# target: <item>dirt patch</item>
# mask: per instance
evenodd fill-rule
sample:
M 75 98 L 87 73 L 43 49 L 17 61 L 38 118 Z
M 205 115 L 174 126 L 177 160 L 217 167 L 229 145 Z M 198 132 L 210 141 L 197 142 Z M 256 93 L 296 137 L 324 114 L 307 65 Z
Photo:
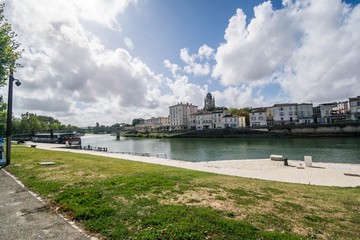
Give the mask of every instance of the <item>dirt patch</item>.
M 214 191 L 214 189 L 202 188 L 197 189 L 185 191 L 184 193 L 180 194 L 172 195 L 171 197 L 163 199 L 159 202 L 162 204 L 180 204 L 182 205 L 193 206 L 210 207 L 214 209 L 223 211 L 236 213 L 236 214 L 241 216 L 242 210 L 233 200 L 228 198 L 228 193 L 221 189 Z

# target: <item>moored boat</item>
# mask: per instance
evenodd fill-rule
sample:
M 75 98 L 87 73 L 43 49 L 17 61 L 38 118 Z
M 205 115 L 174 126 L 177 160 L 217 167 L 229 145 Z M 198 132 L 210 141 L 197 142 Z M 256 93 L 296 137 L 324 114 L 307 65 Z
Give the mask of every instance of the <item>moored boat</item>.
M 71 145 L 81 145 L 81 135 L 77 133 L 37 133 L 32 137 L 32 141 L 34 142 L 47 143 L 55 143 Z

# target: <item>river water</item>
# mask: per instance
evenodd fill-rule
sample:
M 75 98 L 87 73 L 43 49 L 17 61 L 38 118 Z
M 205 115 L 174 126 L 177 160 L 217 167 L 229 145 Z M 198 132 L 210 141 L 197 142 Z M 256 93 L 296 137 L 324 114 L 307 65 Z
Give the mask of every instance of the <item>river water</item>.
M 167 138 L 159 139 L 137 138 L 123 138 L 116 140 L 115 136 L 105 135 L 86 135 L 82 137 L 82 146 L 90 145 L 94 147 L 107 147 L 110 152 L 130 152 L 143 153 L 166 154 L 167 158 L 194 162 L 203 161 L 229 160 L 242 159 L 258 159 L 269 158 L 270 154 L 282 155 L 288 159 L 297 160 L 303 160 L 303 156 L 312 156 L 314 162 L 347 163 L 353 163 L 360 164 L 360 138 L 356 137 L 309 138 L 220 138 L 216 139 L 208 138 Z

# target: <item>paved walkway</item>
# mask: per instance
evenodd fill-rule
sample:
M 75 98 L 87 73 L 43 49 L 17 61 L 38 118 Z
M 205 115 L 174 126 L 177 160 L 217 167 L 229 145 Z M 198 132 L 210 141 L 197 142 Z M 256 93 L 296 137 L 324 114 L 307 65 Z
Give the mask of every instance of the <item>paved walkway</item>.
M 86 240 L 91 239 L 77 229 L 63 218 L 57 214 L 52 212 L 48 206 L 33 195 L 23 186 L 12 177 L 4 170 L 0 170 L 0 239 L 13 240 L 37 240 L 41 239 L 48 240 Z
M 201 171 L 210 172 L 234 176 L 293 183 L 309 184 L 313 185 L 326 186 L 351 187 L 360 186 L 360 164 L 321 163 L 313 162 L 312 167 L 305 167 L 304 161 L 288 160 L 289 166 L 284 166 L 283 161 L 272 161 L 268 159 L 238 160 L 215 161 L 205 162 L 190 162 L 175 160 L 152 157 L 146 157 L 115 153 L 81 150 L 61 148 L 57 145 L 49 144 L 37 144 L 38 148 L 60 151 L 76 152 L 116 158 L 125 159 L 143 162 L 183 168 Z M 304 168 L 297 168 L 301 165 Z

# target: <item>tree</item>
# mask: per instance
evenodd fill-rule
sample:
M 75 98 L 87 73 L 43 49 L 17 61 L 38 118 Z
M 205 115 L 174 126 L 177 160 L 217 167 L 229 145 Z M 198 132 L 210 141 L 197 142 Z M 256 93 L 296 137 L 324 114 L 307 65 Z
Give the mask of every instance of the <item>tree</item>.
M 20 44 L 15 40 L 16 35 L 11 26 L 7 21 L 4 16 L 4 12 L 5 4 L 0 2 L 0 88 L 4 86 L 9 76 L 11 71 L 15 71 L 15 67 L 20 67 L 21 65 L 15 62 L 21 57 L 22 50 L 18 50 Z M 6 131 L 6 124 L 7 118 L 6 109 L 6 105 L 3 101 L 3 97 L 0 95 L 0 136 L 4 135 Z
M 246 121 L 246 125 L 249 126 L 250 122 L 249 119 L 249 115 L 251 111 L 251 108 L 246 107 L 244 108 L 239 108 L 241 109 L 233 108 L 229 108 L 229 110 L 228 110 L 230 114 L 238 116 L 244 116 Z
M 3 136 L 5 134 L 6 130 L 6 120 L 7 116 L 6 111 L 6 105 L 3 101 L 3 97 L 1 95 L 0 97 L 0 136 Z
M 139 119 L 133 119 L 132 122 L 132 126 L 134 126 L 141 123 L 142 121 L 143 123 L 143 119 L 141 118 Z
M 20 43 L 15 39 L 17 35 L 12 29 L 11 24 L 7 22 L 7 19 L 5 19 L 4 14 L 5 2 L 0 5 L 0 54 L 1 52 L 0 59 L 0 87 L 3 87 L 11 71 L 15 71 L 16 67 L 22 66 L 16 62 L 21 56 L 22 50 L 19 51 Z

